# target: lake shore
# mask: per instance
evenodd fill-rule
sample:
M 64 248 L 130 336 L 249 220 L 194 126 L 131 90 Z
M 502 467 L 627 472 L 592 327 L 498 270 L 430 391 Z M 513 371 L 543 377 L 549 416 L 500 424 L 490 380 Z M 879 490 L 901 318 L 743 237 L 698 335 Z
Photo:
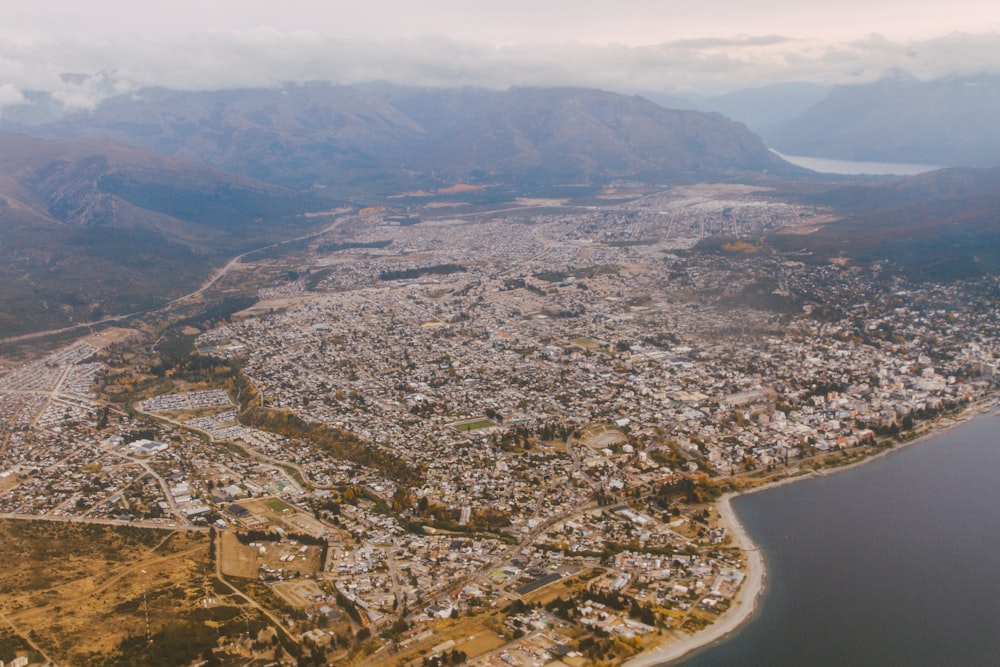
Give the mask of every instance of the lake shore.
M 847 465 L 784 478 L 743 491 L 724 495 L 716 503 L 721 525 L 725 527 L 746 557 L 746 577 L 730 607 L 716 622 L 691 635 L 675 631 L 667 642 L 643 652 L 624 663 L 624 667 L 654 667 L 675 661 L 695 651 L 721 641 L 740 628 L 753 616 L 765 588 L 766 574 L 762 554 L 733 510 L 731 500 L 740 495 L 760 492 L 793 483 L 852 469 L 875 461 L 895 451 L 938 437 L 989 409 L 995 409 L 1000 401 L 994 394 L 974 403 L 953 417 L 940 418 L 929 425 L 919 436 Z
M 739 521 L 731 505 L 731 499 L 740 494 L 726 494 L 716 504 L 721 524 L 727 528 L 735 543 L 744 552 L 746 559 L 745 578 L 730 607 L 716 622 L 691 635 L 677 634 L 677 640 L 642 653 L 625 663 L 625 667 L 651 667 L 675 660 L 695 650 L 719 641 L 742 626 L 754 614 L 759 598 L 764 591 L 765 571 L 762 554 Z

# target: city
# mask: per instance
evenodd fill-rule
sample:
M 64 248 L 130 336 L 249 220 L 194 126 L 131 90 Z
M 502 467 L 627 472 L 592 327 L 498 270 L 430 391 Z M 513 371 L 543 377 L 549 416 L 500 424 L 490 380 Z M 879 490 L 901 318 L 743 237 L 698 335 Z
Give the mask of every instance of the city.
M 527 200 L 490 212 L 455 211 L 438 202 L 363 210 L 338 222 L 328 238 L 318 237 L 285 273 L 271 268 L 252 308 L 186 327 L 178 363 L 162 362 L 167 345 L 146 329 L 107 329 L 38 359 L 6 363 L 0 374 L 0 516 L 182 531 L 209 537 L 216 575 L 230 587 L 204 606 L 254 603 L 256 636 L 237 637 L 220 635 L 215 654 L 280 661 L 282 655 L 345 664 L 583 665 L 620 663 L 635 653 L 713 624 L 740 601 L 748 560 L 713 504 L 723 494 L 849 464 L 945 423 L 996 389 L 1000 354 L 996 277 L 943 285 L 910 281 L 884 261 L 870 265 L 777 253 L 755 240 L 776 229 L 806 230 L 823 222 L 829 212 L 779 200 L 763 188 L 731 185 L 638 189 L 622 184 L 597 201 Z M 59 651 L 39 628 L 32 644 L 43 655 Z M 18 621 L 17 610 L 0 604 L 4 617 Z

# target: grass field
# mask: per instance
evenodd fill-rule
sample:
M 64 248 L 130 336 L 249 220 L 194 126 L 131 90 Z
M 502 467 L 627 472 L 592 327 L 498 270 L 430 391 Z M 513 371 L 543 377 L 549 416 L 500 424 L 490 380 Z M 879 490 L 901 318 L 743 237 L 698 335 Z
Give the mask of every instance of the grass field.
M 480 419 L 458 422 L 451 424 L 451 427 L 460 432 L 469 432 L 494 427 L 495 423 L 488 419 L 483 418 Z
M 276 498 L 267 501 L 267 507 L 276 512 L 285 512 L 292 509 L 292 506 L 280 499 Z
M 571 340 L 571 343 L 586 350 L 595 350 L 599 349 L 603 346 L 592 339 L 585 337 L 579 337 Z

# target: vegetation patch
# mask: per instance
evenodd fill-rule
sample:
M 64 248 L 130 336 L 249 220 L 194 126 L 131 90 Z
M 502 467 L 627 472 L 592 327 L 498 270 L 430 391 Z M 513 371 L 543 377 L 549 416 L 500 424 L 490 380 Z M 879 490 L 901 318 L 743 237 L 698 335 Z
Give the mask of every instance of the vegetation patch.
M 496 426 L 494 422 L 486 418 L 457 422 L 450 425 L 450 427 L 460 432 L 465 433 L 477 430 L 487 429 Z
M 0 660 L 8 661 L 35 643 L 54 663 L 98 665 L 184 665 L 215 645 L 220 635 L 246 627 L 246 622 L 238 620 L 212 584 L 216 580 L 210 562 L 210 539 L 208 533 L 146 529 L 131 526 L 7 520 L 0 523 L 0 611 L 23 635 L 7 630 L 0 634 Z M 198 604 L 208 596 L 219 601 L 214 609 Z
M 421 277 L 431 275 L 448 275 L 467 271 L 466 267 L 455 264 L 441 264 L 432 266 L 399 270 L 386 271 L 379 274 L 379 279 L 385 281 L 420 278 Z

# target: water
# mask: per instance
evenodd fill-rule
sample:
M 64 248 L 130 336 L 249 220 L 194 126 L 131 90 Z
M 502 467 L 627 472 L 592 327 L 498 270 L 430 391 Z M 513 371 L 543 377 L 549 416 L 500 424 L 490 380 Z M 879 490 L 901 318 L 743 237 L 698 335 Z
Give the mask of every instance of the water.
M 797 156 L 785 155 L 771 150 L 783 159 L 795 165 L 821 173 L 844 175 L 888 175 L 909 176 L 944 168 L 940 166 L 907 163 L 892 163 L 838 160 L 814 157 Z
M 1000 428 L 1000 417 L 983 416 L 932 440 L 904 448 L 872 463 L 840 473 L 735 499 L 734 507 L 765 555 L 768 585 L 754 618 L 730 639 L 676 663 L 685 667 L 728 665 L 780 667 L 817 667 L 923 665 L 1000 666 Z

